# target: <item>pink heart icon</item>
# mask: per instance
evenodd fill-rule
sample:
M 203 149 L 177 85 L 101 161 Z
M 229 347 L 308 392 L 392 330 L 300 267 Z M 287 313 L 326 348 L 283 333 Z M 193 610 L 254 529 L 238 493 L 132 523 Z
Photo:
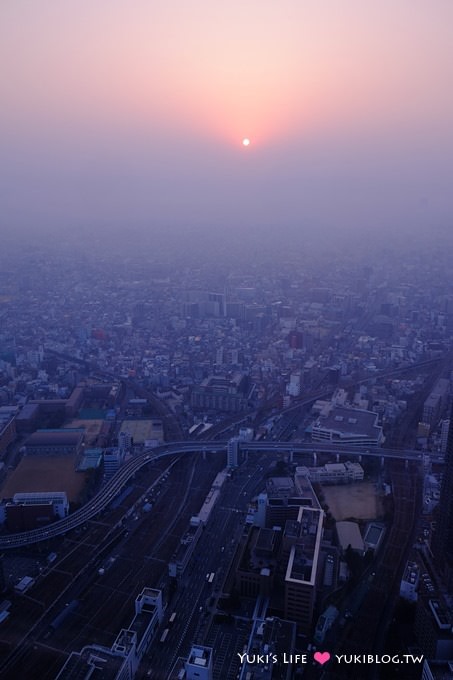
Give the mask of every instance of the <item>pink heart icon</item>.
M 314 660 L 318 662 L 319 664 L 323 665 L 330 660 L 331 656 L 331 654 L 327 651 L 323 651 L 325 652 L 315 652 L 314 656 Z

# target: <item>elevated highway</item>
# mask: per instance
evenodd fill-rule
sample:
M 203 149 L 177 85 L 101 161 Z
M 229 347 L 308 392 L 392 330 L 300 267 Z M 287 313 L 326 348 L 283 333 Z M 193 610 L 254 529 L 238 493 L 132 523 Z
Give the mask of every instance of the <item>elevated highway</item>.
M 183 441 L 169 443 L 156 448 L 146 450 L 141 454 L 130 460 L 102 487 L 100 491 L 81 508 L 69 516 L 44 527 L 14 534 L 0 536 L 0 552 L 7 549 L 15 549 L 57 537 L 80 526 L 100 513 L 110 504 L 137 472 L 154 461 L 177 454 L 204 454 L 226 452 L 228 441 L 223 441 Z M 373 458 L 423 462 L 423 453 L 419 451 L 390 449 L 364 449 L 328 444 L 266 441 L 241 442 L 240 447 L 246 452 L 305 453 L 330 453 L 352 457 Z M 434 462 L 442 462 L 438 457 Z

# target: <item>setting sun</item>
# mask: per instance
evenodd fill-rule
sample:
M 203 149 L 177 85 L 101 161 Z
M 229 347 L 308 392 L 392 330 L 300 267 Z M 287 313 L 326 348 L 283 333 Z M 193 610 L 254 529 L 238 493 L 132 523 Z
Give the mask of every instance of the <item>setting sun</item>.
M 248 138 L 244 138 L 242 141 L 243 146 L 248 147 L 250 144 L 250 139 Z

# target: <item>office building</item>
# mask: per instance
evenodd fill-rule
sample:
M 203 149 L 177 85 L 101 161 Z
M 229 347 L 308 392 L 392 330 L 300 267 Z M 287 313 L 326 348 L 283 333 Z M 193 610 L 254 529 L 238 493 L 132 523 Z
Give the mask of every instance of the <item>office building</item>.
M 414 629 L 419 647 L 424 656 L 430 659 L 441 660 L 449 660 L 453 659 L 453 618 L 452 613 L 447 603 L 439 593 L 434 592 L 432 597 L 426 593 L 422 593 L 417 602 Z
M 299 527 L 298 536 L 295 536 L 294 544 L 291 548 L 285 578 L 285 591 L 284 618 L 297 622 L 302 632 L 308 634 L 312 628 L 316 591 L 316 580 L 318 568 L 320 546 L 322 537 L 324 515 L 323 511 L 315 508 L 301 507 L 299 511 L 298 519 Z
M 104 472 L 106 477 L 109 478 L 111 477 L 118 471 L 124 460 L 124 453 L 119 449 L 108 449 L 104 451 Z

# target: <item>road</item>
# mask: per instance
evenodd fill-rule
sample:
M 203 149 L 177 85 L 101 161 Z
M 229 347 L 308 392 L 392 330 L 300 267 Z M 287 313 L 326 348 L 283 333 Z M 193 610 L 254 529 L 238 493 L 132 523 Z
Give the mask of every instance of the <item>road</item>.
M 67 517 L 41 528 L 19 533 L 2 536 L 0 540 L 0 551 L 19 548 L 62 535 L 80 526 L 100 513 L 107 507 L 136 473 L 144 467 L 167 456 L 198 453 L 204 455 L 211 453 L 226 452 L 227 442 L 209 441 L 202 442 L 184 441 L 182 442 L 172 442 L 156 448 L 147 450 L 128 461 L 101 489 L 98 493 L 80 509 Z M 422 451 L 391 449 L 375 449 L 365 450 L 329 444 L 261 441 L 259 442 L 242 442 L 241 447 L 250 453 L 262 452 L 293 453 L 311 453 L 309 452 L 340 454 L 350 457 L 355 456 L 394 459 L 404 461 L 414 461 L 420 463 L 424 460 Z M 434 462 L 441 462 L 443 457 L 435 456 L 430 458 Z

